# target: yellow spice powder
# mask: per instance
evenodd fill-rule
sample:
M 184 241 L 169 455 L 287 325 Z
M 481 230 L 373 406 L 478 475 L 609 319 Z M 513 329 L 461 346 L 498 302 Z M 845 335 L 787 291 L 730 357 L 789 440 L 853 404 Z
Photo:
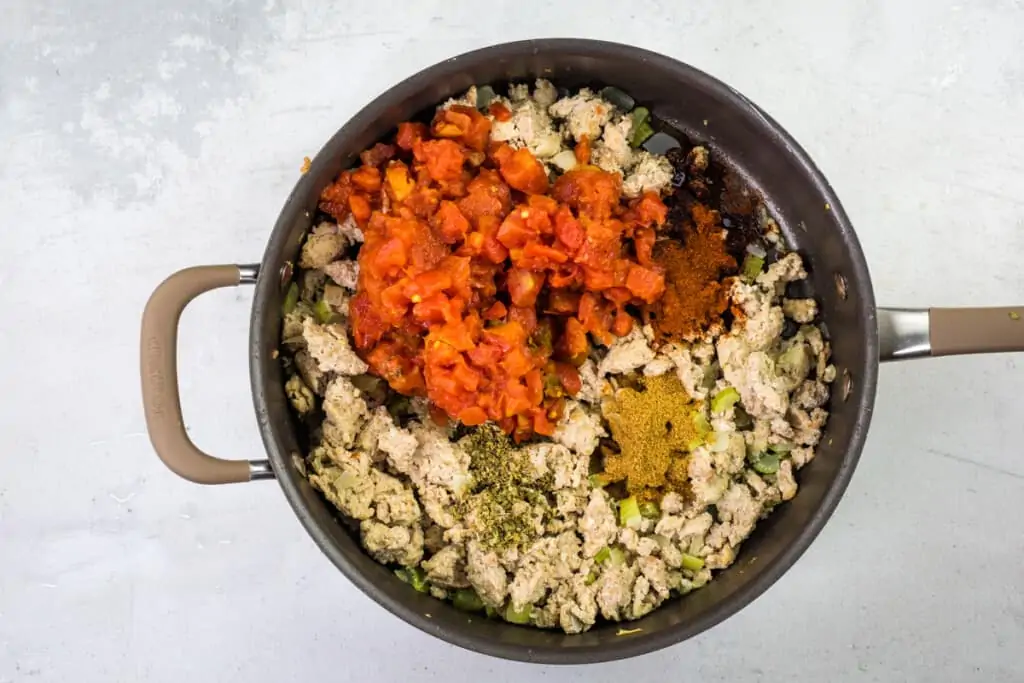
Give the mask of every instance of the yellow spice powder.
M 620 448 L 620 454 L 606 454 L 604 468 L 611 481 L 626 480 L 627 488 L 632 494 L 646 489 L 661 488 L 682 482 L 680 477 L 672 476 L 683 464 L 692 444 L 701 437 L 694 425 L 693 415 L 701 406 L 691 400 L 682 384 L 673 372 L 659 377 L 642 378 L 642 389 L 622 388 L 604 402 L 603 411 L 611 429 L 613 438 Z

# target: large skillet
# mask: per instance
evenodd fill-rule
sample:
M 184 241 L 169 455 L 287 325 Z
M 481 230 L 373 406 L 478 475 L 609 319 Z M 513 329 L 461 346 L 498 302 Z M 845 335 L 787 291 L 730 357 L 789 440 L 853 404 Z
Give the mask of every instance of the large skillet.
M 729 617 L 767 590 L 799 558 L 830 518 L 856 467 L 872 414 L 879 361 L 951 354 L 1024 350 L 1024 323 L 1013 309 L 877 309 L 862 249 L 836 195 L 806 154 L 775 121 L 736 91 L 698 70 L 667 57 L 631 46 L 588 40 L 554 39 L 508 43 L 476 51 L 439 63 L 394 86 L 358 113 L 322 148 L 283 206 L 260 265 L 191 267 L 172 276 L 156 289 L 143 316 L 141 370 L 147 425 L 156 452 L 173 472 L 196 483 L 218 484 L 276 477 L 293 509 L 318 545 L 344 575 L 382 606 L 423 631 L 460 646 L 504 658 L 541 663 L 584 663 L 621 659 L 656 650 L 690 638 Z M 816 459 L 800 472 L 801 493 L 761 523 L 742 549 L 737 562 L 702 589 L 662 607 L 630 626 L 639 632 L 618 636 L 619 625 L 609 624 L 573 637 L 471 616 L 411 589 L 364 553 L 329 505 L 292 466 L 300 452 L 296 426 L 290 415 L 277 355 L 286 262 L 295 261 L 303 236 L 310 227 L 320 190 L 367 148 L 403 121 L 476 84 L 513 80 L 532 80 L 540 75 L 568 88 L 597 84 L 618 86 L 693 140 L 709 143 L 714 155 L 763 194 L 788 239 L 807 259 L 832 343 L 838 374 L 830 406 L 831 413 Z M 249 347 L 252 393 L 268 460 L 230 461 L 210 457 L 192 445 L 183 427 L 176 376 L 177 323 L 184 305 L 204 291 L 242 284 L 256 284 Z

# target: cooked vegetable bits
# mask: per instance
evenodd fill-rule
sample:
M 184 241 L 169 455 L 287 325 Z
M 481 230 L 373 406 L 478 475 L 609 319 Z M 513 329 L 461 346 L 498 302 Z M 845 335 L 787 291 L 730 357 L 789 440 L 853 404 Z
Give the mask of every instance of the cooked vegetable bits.
M 289 401 L 311 433 L 306 476 L 358 531 L 365 550 L 413 589 L 449 600 L 460 610 L 520 624 L 580 633 L 600 620 L 638 619 L 671 597 L 698 588 L 730 563 L 759 518 L 796 493 L 794 471 L 812 458 L 827 414 L 830 348 L 817 326 L 814 299 L 784 299 L 785 284 L 807 277 L 798 255 L 778 249 L 778 228 L 761 206 L 734 230 L 708 202 L 715 197 L 706 148 L 658 144 L 665 157 L 643 147 L 669 135 L 650 112 L 617 87 L 560 96 L 552 83 L 539 79 L 533 87 L 514 83 L 506 96 L 485 85 L 440 105 L 428 120 L 404 122 L 322 192 L 321 219 L 307 237 L 283 305 L 282 343 Z

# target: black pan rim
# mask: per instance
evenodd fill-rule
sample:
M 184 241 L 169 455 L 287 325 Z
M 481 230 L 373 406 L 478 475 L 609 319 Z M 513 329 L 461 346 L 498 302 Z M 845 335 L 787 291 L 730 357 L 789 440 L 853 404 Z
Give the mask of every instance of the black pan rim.
M 466 62 L 494 61 L 551 51 L 589 56 L 615 57 L 634 62 L 650 62 L 676 74 L 680 83 L 698 83 L 757 119 L 766 136 L 774 136 L 804 169 L 825 202 L 829 203 L 854 268 L 846 277 L 853 294 L 858 297 L 859 315 L 866 331 L 864 342 L 868 360 L 859 378 L 857 418 L 838 473 L 810 521 L 785 551 L 752 581 L 705 616 L 660 632 L 636 635 L 595 646 L 535 648 L 492 640 L 449 630 L 411 606 L 388 595 L 358 569 L 318 523 L 304 502 L 290 456 L 275 433 L 280 428 L 272 419 L 266 389 L 276 343 L 268 344 L 260 335 L 260 323 L 269 304 L 279 296 L 277 273 L 263 271 L 257 282 L 250 328 L 250 375 L 255 409 L 263 441 L 283 492 L 302 525 L 335 566 L 366 595 L 410 625 L 451 644 L 483 654 L 514 661 L 543 664 L 587 664 L 626 659 L 665 648 L 696 636 L 725 620 L 765 593 L 803 554 L 827 523 L 847 488 L 860 457 L 869 428 L 877 385 L 878 339 L 875 300 L 866 259 L 848 217 L 828 181 L 799 144 L 776 121 L 736 90 L 702 71 L 670 57 L 631 45 L 570 37 L 507 42 L 464 53 L 424 69 L 385 91 L 351 118 L 319 151 L 312 165 L 329 164 L 327 153 L 338 145 L 338 141 L 385 115 L 389 102 L 399 100 L 421 88 L 423 82 L 442 80 L 458 74 Z M 287 199 L 270 236 L 263 260 L 265 266 L 271 255 L 285 248 L 295 217 L 308 209 L 311 174 L 301 178 Z

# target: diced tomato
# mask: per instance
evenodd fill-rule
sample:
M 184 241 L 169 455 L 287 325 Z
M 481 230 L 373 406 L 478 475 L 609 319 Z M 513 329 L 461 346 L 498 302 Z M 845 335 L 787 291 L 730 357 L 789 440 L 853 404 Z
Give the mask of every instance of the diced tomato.
M 649 227 L 654 227 L 662 225 L 667 219 L 668 208 L 656 193 L 649 191 L 644 193 L 633 208 L 636 211 L 638 223 L 642 226 Z
M 560 207 L 557 201 L 546 195 L 534 194 L 527 197 L 527 205 L 530 210 L 538 210 L 550 217 L 555 215 L 559 211 Z
M 598 305 L 599 301 L 597 296 L 591 292 L 586 292 L 581 296 L 577 316 L 585 328 L 589 327 L 590 323 L 597 318 L 599 314 L 598 309 Z
M 452 377 L 460 386 L 464 390 L 468 392 L 475 392 L 479 388 L 480 382 L 480 374 L 470 368 L 464 361 L 460 363 L 456 363 L 452 370 Z
M 547 312 L 553 313 L 561 315 L 568 314 L 573 314 L 578 311 L 580 300 L 580 293 L 563 289 L 553 289 L 548 293 L 547 308 Z
M 509 188 L 498 173 L 491 169 L 481 169 L 477 177 L 472 180 L 467 187 L 468 194 L 458 202 L 460 210 L 472 223 L 482 216 L 502 218 L 511 210 L 511 194 Z
M 342 222 L 349 214 L 348 198 L 352 191 L 350 170 L 341 173 L 337 181 L 325 187 L 321 193 L 320 200 L 318 205 L 320 209 Z
M 546 246 L 538 242 L 531 242 L 523 247 L 523 254 L 525 257 L 549 264 L 561 264 L 568 261 L 569 256 L 555 248 Z
M 536 367 L 527 372 L 524 378 L 528 393 L 528 399 L 532 405 L 539 405 L 543 399 L 544 387 L 541 371 Z
M 424 380 L 421 372 L 411 359 L 404 355 L 398 345 L 385 343 L 374 348 L 367 357 L 367 362 L 376 373 L 385 378 L 395 390 L 407 395 L 417 394 L 421 392 L 424 387 Z
M 452 181 L 460 178 L 465 160 L 465 156 L 458 144 L 450 139 L 419 141 L 414 147 L 414 153 L 417 160 L 425 164 L 426 169 L 431 179 L 441 181 Z
M 361 292 L 352 298 L 349 305 L 350 327 L 357 349 L 364 350 L 369 348 L 378 342 L 389 327 L 380 318 L 366 292 Z
M 555 215 L 554 224 L 555 234 L 559 241 L 568 248 L 570 253 L 574 254 L 584 242 L 586 235 L 578 220 L 572 214 L 571 210 L 567 206 L 561 205 Z
M 485 236 L 480 253 L 492 263 L 497 264 L 503 263 L 508 257 L 508 251 L 496 238 L 493 234 Z
M 468 125 L 463 132 L 460 139 L 467 147 L 478 152 L 483 152 L 486 148 L 490 136 L 491 124 L 490 120 L 481 113 L 474 107 L 463 105 L 453 105 L 447 109 L 450 115 L 465 116 L 468 120 Z
M 633 293 L 628 289 L 624 287 L 612 287 L 603 291 L 603 296 L 617 305 L 621 306 L 629 302 L 633 297 Z
M 565 363 L 555 363 L 555 372 L 556 376 L 563 387 L 570 395 L 574 396 L 578 394 L 582 387 L 582 383 L 580 375 L 577 369 L 572 365 Z
M 512 268 L 506 276 L 506 285 L 512 305 L 522 307 L 530 307 L 534 306 L 544 282 L 544 274 L 518 268 Z
M 408 195 L 404 201 L 404 208 L 408 208 L 413 214 L 422 218 L 429 218 L 439 205 L 440 198 L 440 194 L 438 190 L 432 187 L 425 185 L 414 186 L 413 191 Z
M 360 159 L 363 165 L 368 166 L 379 167 L 385 162 L 393 158 L 397 150 L 393 145 L 381 143 L 376 143 L 373 147 L 360 153 Z
M 559 341 L 559 345 L 563 358 L 573 365 L 578 367 L 585 362 L 589 349 L 589 343 L 583 326 L 577 318 L 569 317 L 566 322 L 563 334 Z
M 428 344 L 439 342 L 457 351 L 462 352 L 468 351 L 476 347 L 481 329 L 478 323 L 468 321 L 460 321 L 458 317 L 454 317 L 445 325 L 433 328 L 432 332 L 428 335 Z
M 549 285 L 554 288 L 565 288 L 577 286 L 582 280 L 582 272 L 579 266 L 569 263 L 557 267 L 551 271 L 548 281 Z
M 584 286 L 591 291 L 601 291 L 615 286 L 614 272 L 585 267 L 583 269 L 583 276 Z
M 391 238 L 380 247 L 373 256 L 371 264 L 372 271 L 377 277 L 382 277 L 396 269 L 403 267 L 407 261 L 407 252 L 405 244 L 398 238 Z
M 434 295 L 419 298 L 412 307 L 412 314 L 414 319 L 424 325 L 435 325 L 458 319 L 458 313 L 453 309 L 451 300 L 443 294 L 432 294 Z
M 408 151 L 412 151 L 417 141 L 423 140 L 426 136 L 428 132 L 427 126 L 421 123 L 404 122 L 399 124 L 396 140 L 396 144 L 402 149 Z
M 359 189 L 369 193 L 377 192 L 381 187 L 381 175 L 379 169 L 373 166 L 364 166 L 357 169 L 352 173 L 352 184 Z
M 614 334 L 621 337 L 629 334 L 633 327 L 634 321 L 633 317 L 624 310 L 620 308 L 616 313 L 611 329 Z
M 454 105 L 438 110 L 429 128 L 419 123 L 402 123 L 393 146 L 381 143 L 361 154 L 362 167 L 342 172 L 321 194 L 319 207 L 340 221 L 352 216 L 364 231 L 357 292 L 349 304 L 350 331 L 361 357 L 398 392 L 429 397 L 432 417 L 441 424 L 452 418 L 472 426 L 492 419 L 518 442 L 537 434 L 552 435 L 564 408 L 564 396 L 579 393 L 582 383 L 576 367 L 587 358 L 591 342 L 605 344 L 630 331 L 635 321 L 625 310 L 626 304 L 656 300 L 664 288 L 664 277 L 652 260 L 655 227 L 665 220 L 665 205 L 651 192 L 625 206 L 620 202 L 621 177 L 590 166 L 590 141 L 584 138 L 576 147 L 579 166 L 559 179 L 549 196 L 545 167 L 527 150 L 496 142 L 488 149 L 491 121 L 473 107 Z M 512 116 L 504 104 L 496 103 L 490 115 L 499 121 Z M 513 210 L 512 189 L 528 195 Z M 405 162 L 394 158 L 400 149 Z
M 348 197 L 349 209 L 353 217 L 359 225 L 365 225 L 368 221 L 371 215 L 372 209 L 370 204 L 364 195 L 353 194 Z
M 484 410 L 478 406 L 472 406 L 461 411 L 458 416 L 459 421 L 468 426 L 474 426 L 482 424 L 487 420 L 488 416 Z
M 406 314 L 410 301 L 409 297 L 405 294 L 405 283 L 399 282 L 384 289 L 380 295 L 380 311 L 386 321 L 396 321 L 402 318 Z
M 523 347 L 515 347 L 502 359 L 501 364 L 507 373 L 512 377 L 522 377 L 534 367 L 530 357 L 524 352 Z M 522 412 L 521 409 L 516 412 Z
M 497 120 L 503 122 L 509 121 L 512 116 L 511 112 L 502 102 L 492 102 L 488 108 L 488 112 Z
M 434 225 L 442 239 L 448 244 L 453 244 L 464 238 L 470 227 L 469 222 L 453 201 L 443 200 L 432 220 Z
M 647 228 L 642 228 L 637 230 L 634 236 L 634 244 L 638 262 L 642 265 L 646 266 L 652 264 L 652 252 L 656 237 L 653 229 Z
M 497 239 L 504 246 L 509 249 L 522 247 L 528 242 L 537 238 L 537 233 L 528 226 L 523 215 L 526 209 L 513 211 L 507 215 L 497 232 Z
M 419 274 L 412 278 L 410 299 L 416 302 L 425 298 L 441 292 L 451 287 L 452 283 L 451 276 L 446 272 L 442 270 L 431 270 Z
M 652 303 L 658 299 L 664 291 L 665 287 L 663 274 L 653 269 L 641 266 L 633 266 L 629 268 L 626 282 L 626 286 L 637 297 L 647 303 Z
M 494 368 L 504 355 L 503 350 L 494 344 L 481 343 L 474 348 L 468 351 L 467 355 L 476 366 L 483 368 Z
M 455 111 L 451 108 L 445 108 L 438 111 L 433 123 L 431 132 L 437 137 L 448 138 L 459 138 L 470 128 L 470 117 L 466 114 L 461 112 Z
M 522 307 L 512 306 L 509 310 L 507 318 L 509 322 L 516 322 L 529 334 L 535 330 L 538 324 L 535 307 Z
M 543 166 L 527 148 L 521 148 L 513 151 L 507 144 L 502 143 L 495 152 L 493 156 L 498 163 L 501 175 L 509 185 L 513 188 L 529 194 L 538 194 L 546 192 L 548 188 L 548 181 L 547 174 Z
M 502 302 L 498 301 L 489 307 L 487 311 L 483 314 L 486 320 L 499 320 L 505 318 L 507 314 L 507 307 Z
M 446 257 L 438 264 L 437 268 L 447 273 L 452 283 L 449 288 L 453 295 L 465 299 L 469 299 L 471 295 L 471 284 L 472 270 L 471 259 L 464 257 L 451 255 Z
M 559 177 L 554 184 L 553 198 L 585 213 L 596 219 L 609 218 L 618 205 L 621 191 L 621 176 L 592 167 L 572 169 Z
M 415 187 L 415 184 L 410 176 L 408 167 L 402 161 L 394 161 L 389 163 L 385 173 L 388 189 L 392 199 L 397 202 L 403 202 L 412 192 Z
M 591 147 L 589 138 L 587 135 L 583 135 L 578 142 L 574 149 L 574 155 L 578 164 L 583 165 L 589 164 L 591 153 Z
M 556 428 L 555 421 L 550 420 L 547 416 L 544 410 L 536 410 L 533 415 L 533 431 L 538 434 L 550 437 L 554 435 Z

